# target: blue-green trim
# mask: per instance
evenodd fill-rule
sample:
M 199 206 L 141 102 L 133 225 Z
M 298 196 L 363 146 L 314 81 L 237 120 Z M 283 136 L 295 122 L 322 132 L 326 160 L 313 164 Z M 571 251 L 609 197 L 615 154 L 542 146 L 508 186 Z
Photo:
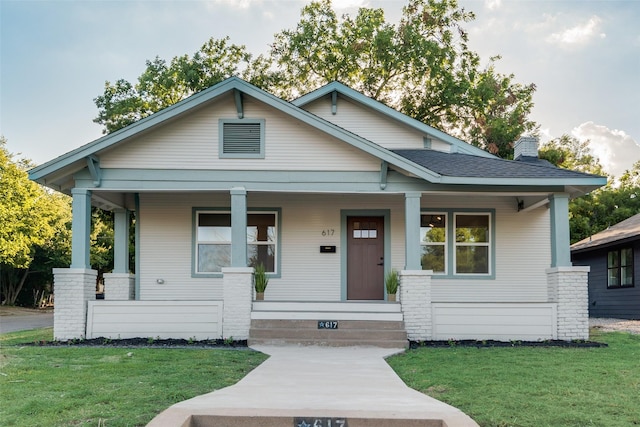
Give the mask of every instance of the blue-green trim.
M 74 188 L 72 191 L 72 247 L 71 268 L 91 269 L 90 258 L 90 244 L 91 222 L 91 190 L 83 188 Z
M 196 246 L 197 243 L 196 238 L 197 233 L 196 226 L 197 221 L 196 216 L 198 212 L 231 213 L 231 208 L 228 206 L 224 207 L 192 207 L 192 227 L 191 250 L 191 278 L 219 278 L 223 277 L 223 273 L 196 273 L 196 255 L 197 251 Z M 276 273 L 266 273 L 269 278 L 281 278 L 282 264 L 282 208 L 266 207 L 247 207 L 247 213 L 258 212 L 275 212 L 277 219 L 277 228 L 276 257 Z
M 247 262 L 248 258 L 247 253 L 247 191 L 243 188 L 232 188 L 230 192 L 231 196 L 231 267 L 247 267 Z
M 95 155 L 91 155 L 87 157 L 87 165 L 90 173 L 94 181 L 94 186 L 99 187 L 101 183 L 101 172 L 99 159 Z
M 420 207 L 421 193 L 417 192 L 406 192 L 405 197 L 405 270 L 421 270 L 420 253 L 420 217 L 421 209 Z
M 141 249 L 141 242 L 140 238 L 141 234 L 140 223 L 140 198 L 139 193 L 134 193 L 135 213 L 135 226 L 134 230 L 135 236 L 135 247 L 134 245 L 135 258 L 134 262 L 135 266 L 135 299 L 140 301 L 140 267 L 141 259 L 140 255 Z
M 571 266 L 570 237 L 569 214 L 568 205 L 570 197 L 566 194 L 554 194 L 549 197 L 550 202 L 551 240 L 551 267 Z
M 243 119 L 244 117 L 244 112 L 243 97 L 242 92 L 236 89 L 234 89 L 234 99 L 235 101 L 238 118 L 239 119 Z
M 354 216 L 361 216 L 384 217 L 384 232 L 385 236 L 384 245 L 384 274 L 391 270 L 392 263 L 391 256 L 391 211 L 388 209 L 342 209 L 340 212 L 341 217 L 340 242 L 341 248 L 340 252 L 341 272 L 341 300 L 346 302 L 347 298 L 347 217 Z M 386 297 L 386 288 L 385 290 L 385 299 Z
M 113 273 L 129 273 L 129 234 L 130 214 L 129 210 L 123 209 L 116 209 L 114 212 L 114 264 Z
M 218 119 L 219 124 L 218 125 L 219 129 L 218 136 L 218 150 L 219 158 L 224 159 L 251 158 L 265 158 L 265 129 L 266 123 L 265 119 L 251 119 L 245 118 L 243 119 Z M 223 149 L 224 131 L 224 123 L 234 123 L 253 124 L 258 123 L 260 126 L 260 153 L 224 153 Z
M 186 170 L 154 169 L 103 169 L 101 190 L 125 191 L 171 191 L 175 190 L 194 191 L 227 191 L 234 186 L 243 186 L 249 191 L 310 191 L 373 193 L 404 193 L 408 191 L 487 192 L 518 192 L 523 194 L 532 193 L 547 194 L 565 191 L 564 185 L 549 185 L 543 180 L 539 180 L 533 185 L 488 185 L 449 185 L 433 184 L 418 178 L 409 177 L 393 170 L 388 170 L 385 190 L 380 190 L 380 171 L 359 172 L 341 171 L 268 171 L 242 170 L 215 170 L 193 169 Z M 94 188 L 90 174 L 85 170 L 75 174 L 76 185 L 85 188 Z
M 447 237 L 445 274 L 438 274 L 434 273 L 433 279 L 495 280 L 496 276 L 496 213 L 495 209 L 488 209 L 460 208 L 454 209 L 448 208 L 444 209 L 438 208 L 426 208 L 422 207 L 420 214 L 441 213 L 446 214 L 447 218 Z M 491 236 L 490 253 L 490 274 L 455 274 L 454 256 L 455 246 L 455 227 L 454 214 L 464 213 L 490 214 L 490 232 Z M 419 228 L 416 232 L 419 236 Z

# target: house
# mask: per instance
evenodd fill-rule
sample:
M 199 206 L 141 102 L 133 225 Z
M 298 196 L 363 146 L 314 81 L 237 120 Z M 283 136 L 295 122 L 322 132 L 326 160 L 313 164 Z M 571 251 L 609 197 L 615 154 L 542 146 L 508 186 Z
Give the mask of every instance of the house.
M 30 170 L 31 179 L 73 197 L 72 262 L 69 269 L 55 269 L 55 339 L 146 336 L 195 338 L 278 339 L 278 334 L 294 334 L 302 342 L 316 342 L 341 336 L 344 342 L 355 342 L 367 333 L 362 322 L 382 325 L 372 336 L 382 336 L 390 321 L 400 325 L 405 340 L 458 339 L 587 339 L 587 268 L 571 266 L 569 246 L 568 201 L 605 184 L 606 178 L 557 168 L 537 158 L 537 139 L 523 136 L 515 146 L 516 161 L 503 160 L 400 113 L 339 83 L 331 83 L 289 103 L 234 77 L 139 121 Z M 94 301 L 96 275 L 89 263 L 90 206 L 115 212 L 115 264 L 113 272 L 105 275 L 105 301 Z M 271 277 L 264 301 L 253 301 L 253 266 L 263 263 Z M 400 270 L 399 302 L 388 302 L 383 283 L 384 273 L 392 269 Z M 135 216 L 135 269 L 128 265 L 129 223 Z
M 607 317 L 627 319 L 640 319 L 640 269 L 633 266 L 640 265 L 640 213 L 574 244 L 571 247 L 572 260 L 575 264 L 591 267 L 588 279 L 589 313 L 590 317 Z

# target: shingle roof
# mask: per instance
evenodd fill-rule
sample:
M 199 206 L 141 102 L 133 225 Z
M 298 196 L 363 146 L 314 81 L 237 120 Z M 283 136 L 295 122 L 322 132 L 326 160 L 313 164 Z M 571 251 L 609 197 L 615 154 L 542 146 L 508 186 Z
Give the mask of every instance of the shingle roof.
M 392 151 L 407 159 L 443 176 L 477 178 L 579 178 L 598 177 L 594 175 L 558 168 L 543 159 L 530 159 L 526 161 L 507 160 L 498 158 L 485 158 L 459 153 L 448 153 L 427 149 L 400 149 Z
M 635 237 L 640 238 L 640 214 L 637 214 L 629 218 L 612 226 L 607 229 L 575 243 L 571 247 L 572 252 L 587 250 Z

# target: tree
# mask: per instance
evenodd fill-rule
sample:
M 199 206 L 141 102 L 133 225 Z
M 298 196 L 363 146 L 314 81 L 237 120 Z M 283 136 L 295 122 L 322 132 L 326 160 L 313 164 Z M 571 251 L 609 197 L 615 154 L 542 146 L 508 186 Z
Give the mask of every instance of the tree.
M 57 240 L 68 240 L 67 227 L 71 217 L 71 212 L 68 197 L 49 191 L 28 179 L 26 170 L 30 165 L 29 161 L 22 159 L 14 160 L 13 156 L 6 148 L 6 139 L 0 136 L 0 292 L 2 296 L 2 304 L 14 304 L 19 293 L 29 274 L 33 272 L 30 268 L 37 251 L 50 245 Z
M 192 56 L 185 55 L 173 58 L 169 63 L 157 57 L 152 61 L 146 61 L 146 68 L 135 85 L 123 79 L 118 79 L 114 85 L 106 80 L 104 93 L 93 100 L 99 111 L 98 117 L 93 121 L 104 126 L 103 133 L 113 132 L 178 102 L 231 76 L 238 74 L 241 64 L 248 64 L 251 57 L 246 51 L 244 46 L 229 44 L 229 37 L 217 40 L 211 38 Z
M 479 56 L 467 47 L 468 35 L 462 25 L 474 19 L 474 14 L 458 7 L 456 0 L 410 0 L 397 26 L 386 22 L 382 9 L 360 8 L 355 18 L 345 14 L 339 20 L 329 0 L 311 2 L 302 9 L 301 18 L 295 29 L 284 30 L 274 36 L 270 52 L 253 59 L 243 46 L 229 45 L 229 38 L 218 40 L 211 39 L 192 57 L 185 56 L 173 58 L 168 66 L 160 57 L 146 63 L 147 67 L 135 85 L 122 79 L 113 84 L 106 82 L 104 94 L 94 99 L 100 113 L 95 121 L 105 126 L 104 132 L 112 132 L 239 72 L 244 66 L 243 77 L 257 86 L 290 100 L 332 81 L 339 81 L 418 120 L 446 131 L 502 157 L 512 157 L 512 143 L 524 132 L 535 132 L 536 124 L 528 119 L 535 86 L 515 83 L 513 75 L 501 75 L 495 69 L 496 57 L 491 59 L 488 67 L 481 69 Z
M 607 185 L 579 198 L 571 200 L 569 206 L 571 243 L 574 243 L 599 232 L 640 212 L 640 160 L 621 176 L 617 186 L 611 176 Z M 582 141 L 564 134 L 562 137 L 550 141 L 541 147 L 540 156 L 557 166 L 603 176 L 607 176 L 598 158 L 593 155 L 589 147 L 589 141 Z

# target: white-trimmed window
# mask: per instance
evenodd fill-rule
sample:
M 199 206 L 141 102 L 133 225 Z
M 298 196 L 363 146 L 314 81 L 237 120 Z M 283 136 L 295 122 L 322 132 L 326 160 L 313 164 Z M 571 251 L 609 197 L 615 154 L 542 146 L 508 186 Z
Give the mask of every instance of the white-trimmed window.
M 490 214 L 466 213 L 454 213 L 455 229 L 454 274 L 490 274 L 490 247 L 491 243 Z
M 220 158 L 265 158 L 265 119 L 219 119 L 219 154 Z
M 231 266 L 231 213 L 220 211 L 197 211 L 195 215 L 195 274 L 220 273 L 222 268 Z M 276 273 L 277 264 L 277 246 L 278 232 L 277 227 L 278 221 L 277 212 L 267 211 L 256 211 L 247 214 L 247 247 L 248 265 L 254 267 L 262 263 L 265 267 L 266 271 L 270 273 Z
M 447 270 L 447 215 L 444 213 L 430 213 L 421 215 L 421 225 L 420 229 L 421 245 L 421 264 L 423 270 L 432 270 L 436 274 L 446 274 Z

